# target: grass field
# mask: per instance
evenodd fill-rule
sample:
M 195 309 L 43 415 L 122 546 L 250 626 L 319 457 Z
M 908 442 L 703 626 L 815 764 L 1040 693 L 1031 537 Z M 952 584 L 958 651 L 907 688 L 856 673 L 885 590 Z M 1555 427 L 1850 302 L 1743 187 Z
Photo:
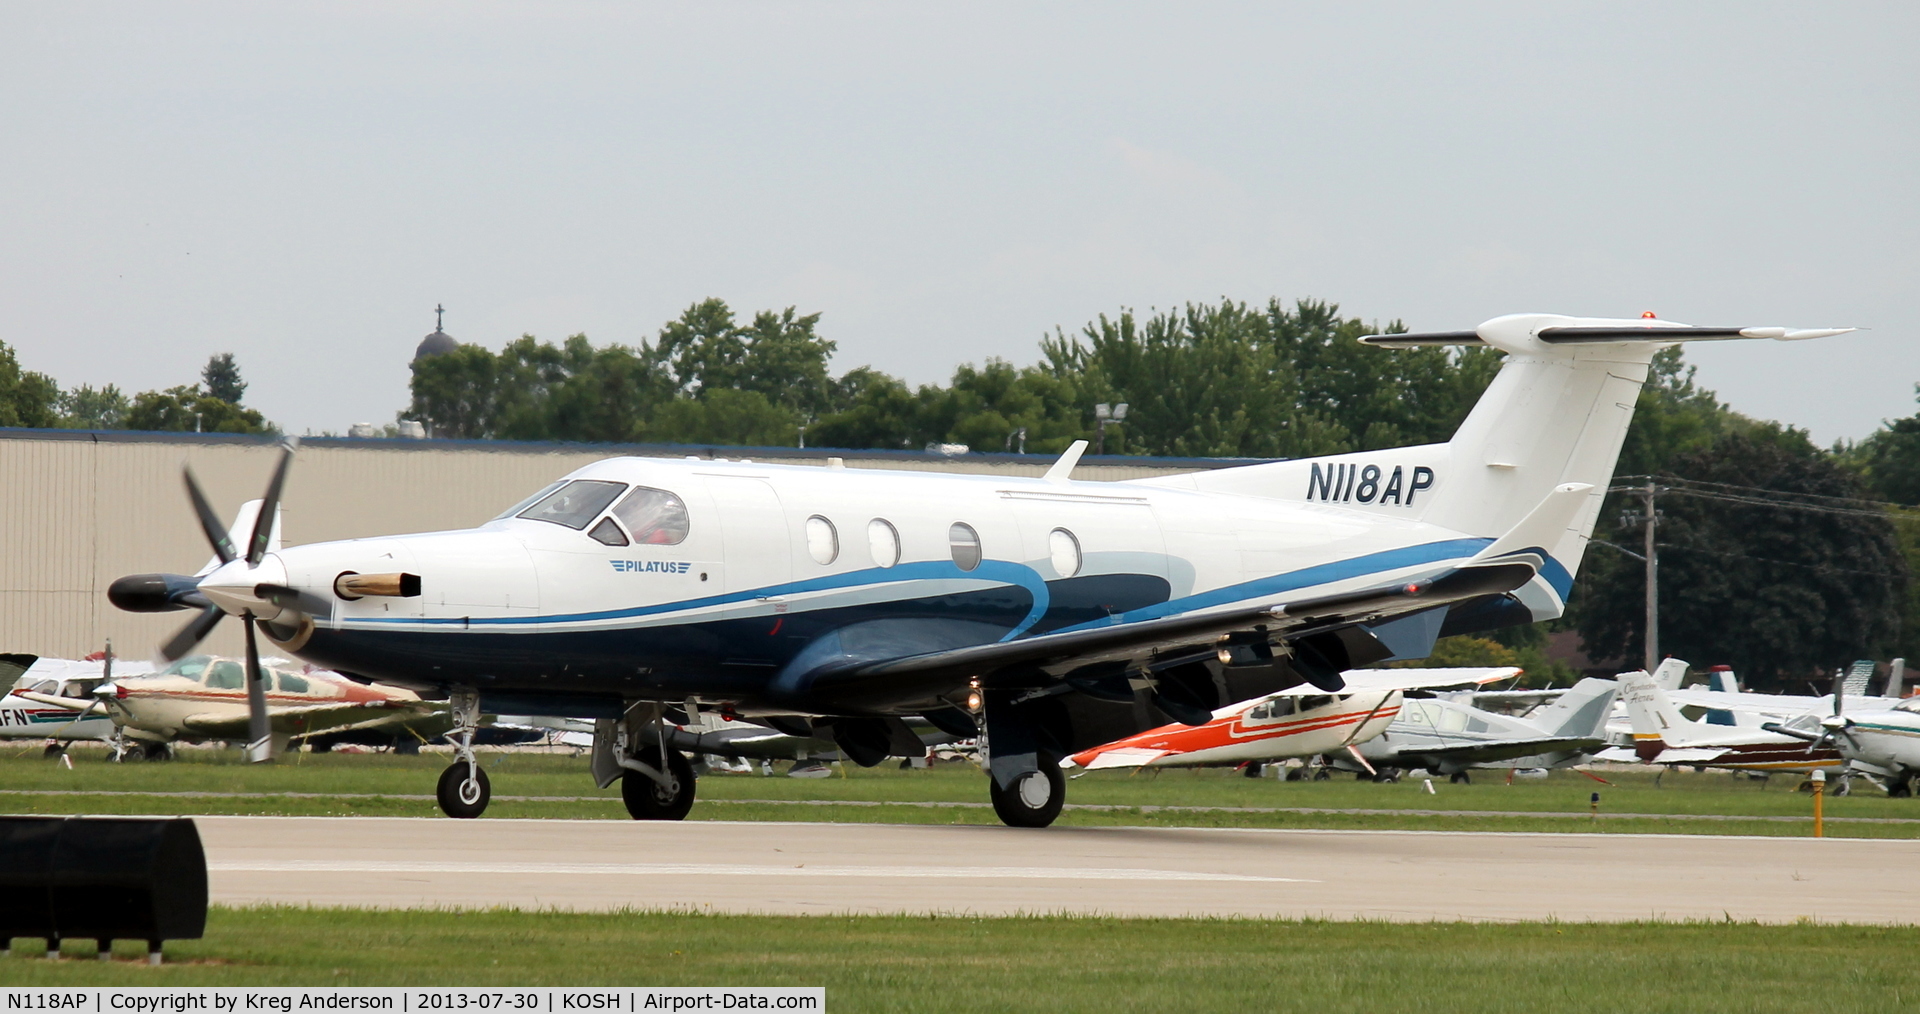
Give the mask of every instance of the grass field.
M 0 985 L 806 985 L 824 985 L 833 1011 L 1345 1011 L 1741 1012 L 1890 1010 L 1913 1004 L 1920 980 L 1912 971 L 1920 929 L 1722 924 L 1407 924 L 1224 920 L 1120 920 L 1087 918 L 757 917 L 662 913 L 581 914 L 501 911 L 470 913 L 253 908 L 213 910 L 205 940 L 169 943 L 169 964 L 154 970 L 137 961 L 133 947 L 112 965 L 92 960 L 91 945 L 76 941 L 60 963 L 22 956 L 0 959 Z
M 1497 772 L 1482 773 L 1473 785 L 1436 782 L 1430 794 L 1418 778 L 1380 785 L 1344 777 L 1321 783 L 1244 778 L 1226 770 L 1168 770 L 1137 773 L 1097 772 L 1071 781 L 1063 824 L 1792 835 L 1807 835 L 1811 804 L 1789 775 L 1765 783 L 1721 773 L 1672 772 L 1659 780 L 1640 770 L 1606 774 L 1608 786 L 1571 771 L 1505 785 Z M 245 766 L 233 750 L 182 750 L 174 763 L 106 764 L 97 750 L 75 749 L 72 767 L 40 759 L 34 746 L 0 752 L 0 809 L 18 813 L 130 813 L 431 816 L 438 813 L 429 795 L 446 755 L 293 754 L 271 765 Z M 702 778 L 692 819 L 961 823 L 994 823 L 981 773 L 966 763 L 919 770 L 850 767 L 828 779 L 713 774 Z M 616 789 L 596 790 L 580 756 L 482 751 L 496 796 L 487 818 L 627 818 Z M 1920 800 L 1890 800 L 1863 783 L 1859 795 L 1826 800 L 1830 836 L 1920 837 Z M 1601 793 L 1600 820 L 1587 819 L 1590 793 Z M 1386 811 L 1313 813 L 1309 809 Z

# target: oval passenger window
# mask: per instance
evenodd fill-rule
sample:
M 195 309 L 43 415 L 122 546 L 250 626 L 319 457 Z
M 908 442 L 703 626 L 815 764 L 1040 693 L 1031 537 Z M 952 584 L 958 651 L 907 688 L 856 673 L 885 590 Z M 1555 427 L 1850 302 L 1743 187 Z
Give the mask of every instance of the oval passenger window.
M 811 556 L 819 565 L 827 565 L 836 561 L 839 550 L 837 532 L 833 524 L 823 516 L 815 515 L 808 518 L 806 524 L 807 547 Z
M 870 554 L 874 563 L 881 568 L 890 568 L 900 560 L 900 544 L 897 531 L 891 523 L 883 519 L 876 518 L 870 521 L 868 529 Z
M 972 571 L 978 567 L 982 559 L 981 543 L 977 534 L 969 525 L 956 522 L 950 526 L 949 533 L 950 550 L 954 564 L 964 571 Z
M 1066 529 L 1056 528 L 1050 532 L 1048 540 L 1051 564 L 1059 578 L 1069 578 L 1075 576 L 1081 568 L 1082 560 L 1081 549 L 1076 537 Z

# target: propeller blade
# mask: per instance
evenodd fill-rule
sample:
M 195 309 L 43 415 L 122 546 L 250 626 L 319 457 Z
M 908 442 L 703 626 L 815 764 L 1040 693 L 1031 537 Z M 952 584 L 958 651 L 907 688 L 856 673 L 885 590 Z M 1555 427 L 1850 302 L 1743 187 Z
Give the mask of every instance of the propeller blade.
M 296 443 L 290 438 L 283 450 L 283 454 L 274 472 L 256 518 L 253 531 L 249 539 L 245 558 L 250 566 L 257 566 L 265 555 L 276 516 L 287 472 L 294 455 Z
M 215 513 L 201 489 L 190 467 L 183 467 L 183 474 L 186 487 L 198 520 L 220 563 L 224 564 L 238 558 L 227 527 Z
M 211 631 L 225 614 L 221 608 L 215 605 L 209 605 L 179 630 L 160 650 L 160 655 L 166 662 L 171 663 L 190 653 Z
M 270 722 L 265 694 L 263 673 L 260 665 L 254 619 L 250 612 L 242 616 L 245 626 L 245 647 L 246 679 L 249 714 L 249 743 L 246 751 L 248 760 L 255 763 L 273 760 Z

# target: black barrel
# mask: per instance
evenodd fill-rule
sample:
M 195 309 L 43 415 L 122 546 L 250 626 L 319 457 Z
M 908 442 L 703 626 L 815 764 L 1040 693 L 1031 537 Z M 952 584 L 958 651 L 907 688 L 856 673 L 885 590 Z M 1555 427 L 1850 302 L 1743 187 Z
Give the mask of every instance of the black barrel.
M 144 939 L 154 951 L 164 939 L 199 939 L 204 933 L 208 894 L 205 856 L 195 825 L 191 819 L 0 816 L 0 940 L 41 936 L 55 949 L 63 938 L 95 939 L 106 949 L 114 939 Z

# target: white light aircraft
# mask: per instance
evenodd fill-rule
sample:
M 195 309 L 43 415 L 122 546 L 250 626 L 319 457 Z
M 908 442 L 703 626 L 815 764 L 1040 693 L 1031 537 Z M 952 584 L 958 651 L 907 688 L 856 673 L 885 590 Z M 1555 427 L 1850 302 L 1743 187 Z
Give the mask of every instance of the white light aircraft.
M 1477 767 L 1550 768 L 1576 763 L 1607 744 L 1606 727 L 1619 686 L 1615 681 L 1589 678 L 1524 716 L 1497 713 L 1473 706 L 1473 693 L 1404 701 L 1397 718 L 1382 735 L 1357 748 L 1369 772 L 1423 768 L 1436 775 L 1447 774 L 1453 783 L 1470 782 L 1469 770 Z M 1337 766 L 1348 766 L 1335 756 Z
M 1648 764 L 1711 767 L 1743 771 L 1785 771 L 1806 772 L 1843 767 L 1843 760 L 1833 747 L 1807 743 L 1805 739 L 1768 728 L 1752 728 L 1686 720 L 1668 693 L 1655 684 L 1643 670 L 1620 674 L 1621 694 L 1632 723 L 1633 748 L 1613 747 L 1597 755 L 1598 759 L 1631 762 L 1637 760 Z
M 482 711 L 595 718 L 598 778 L 619 778 L 636 819 L 684 815 L 695 791 L 690 764 L 676 751 L 649 747 L 639 730 L 694 706 L 826 729 L 851 759 L 870 764 L 918 743 L 900 717 L 914 713 L 959 736 L 986 728 L 990 798 L 1003 822 L 1026 827 L 1050 824 L 1065 799 L 1058 759 L 1168 720 L 1206 724 L 1215 709 L 1305 683 L 1338 692 L 1343 670 L 1393 658 L 1423 658 L 1437 637 L 1560 616 L 1653 354 L 1685 340 L 1822 338 L 1848 329 L 1696 327 L 1665 321 L 1526 314 L 1493 318 L 1472 331 L 1368 336 L 1363 342 L 1392 348 L 1458 344 L 1506 351 L 1501 370 L 1451 441 L 1116 483 L 1072 480 L 1082 441 L 1039 478 L 771 465 L 746 461 L 609 459 L 583 467 L 475 529 L 273 548 L 271 535 L 291 451 L 281 458 L 252 526 L 223 527 L 189 475 L 190 498 L 219 563 L 201 576 L 143 575 L 120 579 L 109 594 L 122 609 L 200 611 L 162 653 L 177 658 L 228 614 L 312 664 L 450 699 L 458 725 L 469 734 Z M 476 816 L 490 793 L 464 734 L 439 796 L 446 813 Z M 271 754 L 263 702 L 254 696 L 253 756 Z M 1141 725 L 1134 704 L 1159 713 Z

